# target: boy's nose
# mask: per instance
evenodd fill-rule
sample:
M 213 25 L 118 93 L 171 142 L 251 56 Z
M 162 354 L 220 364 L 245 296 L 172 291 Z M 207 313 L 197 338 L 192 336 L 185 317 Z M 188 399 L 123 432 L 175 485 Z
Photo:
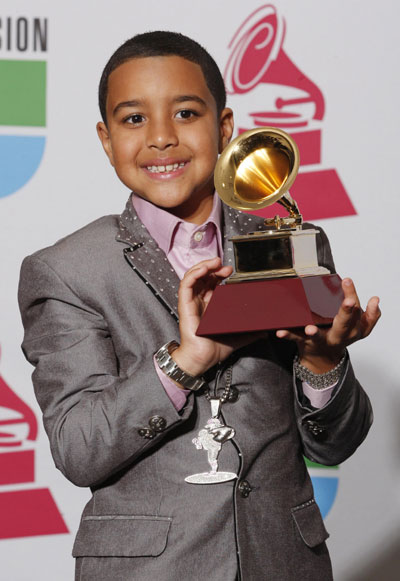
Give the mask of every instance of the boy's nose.
M 174 146 L 178 144 L 178 139 L 176 131 L 173 122 L 165 120 L 164 121 L 154 122 L 148 124 L 147 138 L 147 146 L 163 150 L 171 146 Z

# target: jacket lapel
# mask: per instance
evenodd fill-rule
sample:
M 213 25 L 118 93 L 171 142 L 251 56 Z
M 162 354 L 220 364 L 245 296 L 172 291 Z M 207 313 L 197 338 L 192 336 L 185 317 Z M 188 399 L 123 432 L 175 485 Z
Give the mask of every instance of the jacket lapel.
M 157 298 L 176 320 L 178 320 L 178 291 L 180 280 L 164 253 L 159 247 L 140 220 L 135 211 L 130 198 L 129 198 L 124 211 L 119 217 L 118 230 L 116 240 L 127 245 L 123 250 L 125 258 L 135 272 L 149 288 Z

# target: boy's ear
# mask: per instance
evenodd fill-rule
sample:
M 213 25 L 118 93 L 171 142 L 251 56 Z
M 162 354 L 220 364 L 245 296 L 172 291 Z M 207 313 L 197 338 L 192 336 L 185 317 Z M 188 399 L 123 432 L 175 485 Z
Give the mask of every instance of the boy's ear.
M 97 133 L 100 140 L 102 144 L 104 150 L 112 166 L 114 166 L 113 154 L 112 149 L 111 141 L 108 129 L 104 122 L 98 122 L 96 126 Z
M 220 131 L 219 150 L 220 154 L 228 144 L 232 136 L 234 127 L 233 112 L 231 108 L 226 108 L 221 112 L 220 119 Z

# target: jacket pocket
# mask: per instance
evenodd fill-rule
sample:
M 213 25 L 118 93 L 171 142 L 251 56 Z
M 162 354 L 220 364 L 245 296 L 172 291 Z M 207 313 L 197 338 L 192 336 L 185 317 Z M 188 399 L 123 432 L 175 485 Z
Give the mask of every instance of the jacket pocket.
M 171 517 L 115 515 L 83 516 L 75 541 L 72 553 L 73 557 L 126 557 L 149 556 L 158 556 L 165 550 L 169 531 L 172 520 Z
M 327 532 L 318 506 L 316 503 L 314 497 L 308 501 L 292 508 L 291 510 L 294 521 L 302 539 L 308 547 L 313 548 L 324 542 L 329 536 L 328 532 Z

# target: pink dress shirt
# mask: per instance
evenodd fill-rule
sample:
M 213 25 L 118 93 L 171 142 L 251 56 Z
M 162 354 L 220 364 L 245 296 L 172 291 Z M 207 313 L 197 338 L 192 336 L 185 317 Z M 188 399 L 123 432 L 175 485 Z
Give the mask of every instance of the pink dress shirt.
M 212 211 L 206 222 L 201 225 L 186 222 L 167 211 L 136 195 L 132 196 L 132 202 L 136 212 L 150 234 L 165 253 L 172 266 L 181 280 L 186 271 L 200 261 L 218 256 L 223 258 L 223 251 L 221 229 L 221 215 L 222 211 L 220 198 L 214 194 Z M 177 410 L 182 409 L 190 392 L 179 387 L 159 369 L 158 365 L 154 362 L 157 374 L 166 392 Z M 328 402 L 336 384 L 321 390 L 316 390 L 303 381 L 303 392 L 314 408 L 321 408 Z

